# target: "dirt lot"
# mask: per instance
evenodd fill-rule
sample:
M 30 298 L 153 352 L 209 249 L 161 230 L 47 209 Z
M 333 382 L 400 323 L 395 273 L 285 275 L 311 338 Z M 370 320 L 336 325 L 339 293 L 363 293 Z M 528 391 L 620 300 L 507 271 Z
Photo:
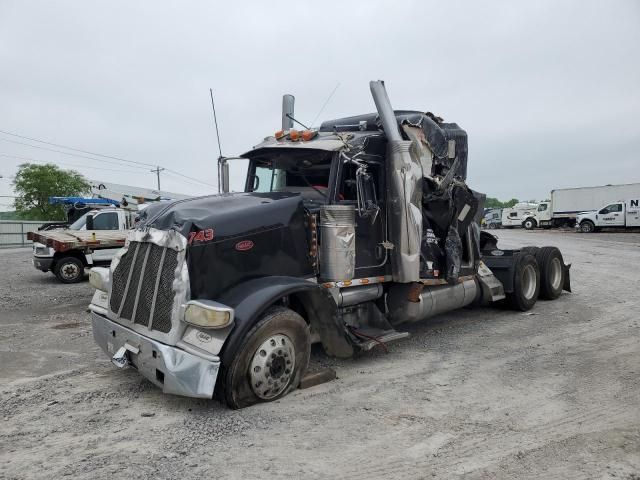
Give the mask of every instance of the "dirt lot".
M 556 244 L 572 265 L 573 292 L 553 302 L 540 301 L 532 311 L 524 314 L 500 309 L 464 310 L 409 327 L 411 338 L 391 345 L 389 355 L 375 351 L 354 360 L 335 361 L 315 350 L 313 362 L 333 366 L 339 375 L 336 381 L 294 393 L 282 400 L 234 412 L 215 402 L 166 396 L 132 370 L 117 371 L 93 343 L 86 307 L 93 292 L 89 284 L 61 285 L 52 276 L 32 269 L 29 250 L 0 251 L 0 478 L 264 478 L 582 478 L 640 478 L 640 269 L 640 234 L 499 231 L 502 247 Z

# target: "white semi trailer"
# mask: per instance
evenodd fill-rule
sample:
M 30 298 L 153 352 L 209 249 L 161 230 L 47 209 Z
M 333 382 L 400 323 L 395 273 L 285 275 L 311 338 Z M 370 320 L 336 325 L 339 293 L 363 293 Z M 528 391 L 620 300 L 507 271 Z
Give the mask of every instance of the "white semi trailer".
M 548 228 L 565 226 L 572 227 L 576 225 L 576 218 L 579 213 L 597 210 L 611 203 L 624 201 L 628 199 L 640 197 L 640 182 L 631 184 L 609 185 L 590 187 L 559 189 L 551 190 L 550 201 L 540 202 L 536 212 L 532 217 L 522 220 L 525 228 L 532 229 L 538 227 Z

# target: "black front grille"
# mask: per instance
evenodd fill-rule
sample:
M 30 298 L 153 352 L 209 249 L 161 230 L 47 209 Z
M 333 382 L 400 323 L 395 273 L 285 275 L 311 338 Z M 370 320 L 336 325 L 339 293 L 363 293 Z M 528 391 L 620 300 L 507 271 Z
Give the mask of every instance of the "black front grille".
M 132 241 L 129 245 L 128 251 L 123 255 L 113 273 L 110 303 L 110 307 L 119 317 L 167 334 L 172 328 L 171 317 L 174 296 L 173 283 L 178 262 L 178 256 L 175 250 L 150 243 L 136 242 Z

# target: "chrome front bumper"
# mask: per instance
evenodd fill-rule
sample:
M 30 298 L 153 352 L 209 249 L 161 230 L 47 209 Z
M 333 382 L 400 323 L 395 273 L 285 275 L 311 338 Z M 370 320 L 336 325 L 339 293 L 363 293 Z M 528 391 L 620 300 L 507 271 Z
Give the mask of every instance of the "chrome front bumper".
M 200 398 L 212 398 L 220 363 L 219 358 L 213 355 L 199 356 L 175 347 L 166 345 L 139 334 L 95 312 L 91 312 L 94 339 L 109 357 L 113 358 L 116 353 L 124 347 L 127 351 L 127 363 L 138 370 L 143 376 L 162 389 L 164 393 Z

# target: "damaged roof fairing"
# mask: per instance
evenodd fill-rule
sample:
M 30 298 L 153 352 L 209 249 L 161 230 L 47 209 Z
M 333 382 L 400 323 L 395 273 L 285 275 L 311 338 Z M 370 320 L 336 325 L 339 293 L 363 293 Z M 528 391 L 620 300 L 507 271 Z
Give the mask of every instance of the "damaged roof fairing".
M 348 146 L 349 139 L 332 133 L 321 133 L 313 139 L 308 141 L 302 141 L 278 140 L 273 136 L 266 137 L 262 142 L 255 146 L 251 150 L 239 155 L 245 158 L 251 158 L 259 155 L 267 150 L 278 149 L 299 149 L 322 150 L 330 152 L 338 151 Z
M 337 152 L 343 150 L 348 151 L 354 148 L 358 149 L 367 138 L 384 136 L 384 133 L 380 131 L 352 131 L 348 132 L 319 132 L 317 136 L 310 141 L 304 141 L 277 140 L 272 136 L 266 137 L 262 142 L 240 156 L 244 158 L 252 158 L 273 149 L 319 150 L 330 152 Z

